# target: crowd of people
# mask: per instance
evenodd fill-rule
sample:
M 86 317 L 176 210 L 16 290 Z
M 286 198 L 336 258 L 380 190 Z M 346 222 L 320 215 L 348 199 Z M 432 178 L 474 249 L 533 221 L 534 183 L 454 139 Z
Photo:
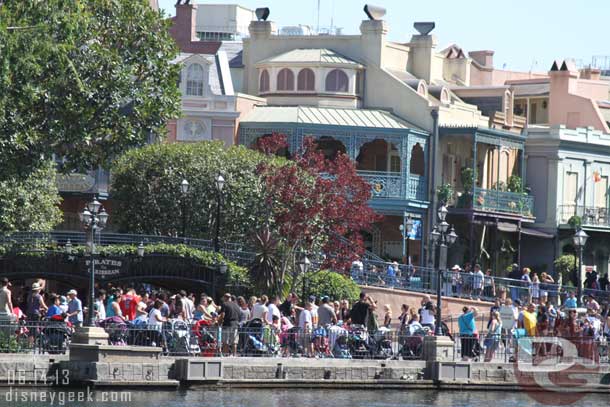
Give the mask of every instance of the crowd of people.
M 371 296 L 363 293 L 353 305 L 346 299 L 318 298 L 311 296 L 303 300 L 294 292 L 284 298 L 263 295 L 246 298 L 229 294 L 222 295 L 219 304 L 207 293 L 197 294 L 183 290 L 173 293 L 163 290 L 125 288 L 109 286 L 97 290 L 93 309 L 95 322 L 100 323 L 109 319 L 124 321 L 133 325 L 159 331 L 170 321 L 183 321 L 192 327 L 202 321 L 206 326 L 216 330 L 222 355 L 237 355 L 241 330 L 255 320 L 277 337 L 289 332 L 297 332 L 304 337 L 310 337 L 318 328 L 344 330 L 359 326 L 372 335 L 380 331 L 396 333 L 394 338 L 433 334 L 436 327 L 436 307 L 429 295 L 423 295 L 418 307 L 402 304 L 399 314 L 394 315 L 390 304 L 379 305 Z M 524 286 L 517 290 L 496 291 L 493 282 L 489 284 L 479 265 L 475 265 L 466 285 L 463 279 L 454 277 L 455 273 L 463 274 L 464 270 L 455 266 L 445 281 L 445 289 L 452 291 L 470 290 L 474 297 L 483 296 L 495 297 L 495 302 L 489 311 L 487 323 L 477 329 L 477 319 L 482 313 L 474 307 L 466 307 L 458 318 L 456 331 L 452 333 L 446 323 L 441 322 L 442 333 L 458 335 L 462 358 L 469 359 L 484 355 L 485 360 L 491 360 L 501 344 L 509 352 L 516 339 L 523 337 L 560 336 L 598 341 L 610 335 L 610 307 L 607 300 L 598 301 L 589 292 L 582 297 L 582 305 L 577 303 L 574 291 L 570 291 L 565 299 L 547 289 L 552 279 L 543 273 L 538 277 L 526 268 L 519 272 Z M 64 321 L 71 327 L 81 326 L 88 312 L 75 289 L 70 289 L 64 294 L 48 292 L 45 280 L 34 281 L 26 290 L 20 289 L 19 295 L 13 296 L 11 283 L 4 277 L 0 291 L 0 320 L 26 321 L 31 324 L 44 320 Z M 302 342 L 304 356 L 313 356 L 315 352 L 311 340 Z

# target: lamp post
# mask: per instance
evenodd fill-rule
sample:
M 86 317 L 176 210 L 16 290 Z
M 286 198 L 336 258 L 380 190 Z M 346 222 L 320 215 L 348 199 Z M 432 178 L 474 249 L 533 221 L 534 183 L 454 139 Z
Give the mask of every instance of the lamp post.
M 435 226 L 430 234 L 430 239 L 433 244 L 439 246 L 438 274 L 436 290 L 437 302 L 437 306 L 435 330 L 435 336 L 443 336 L 441 324 L 442 312 L 442 307 L 441 284 L 443 277 L 443 273 L 447 266 L 447 253 L 448 247 L 454 244 L 458 237 L 453 227 L 449 230 L 450 226 L 446 221 L 446 217 L 448 213 L 447 208 L 443 205 L 438 211 L 438 217 L 440 222 Z
M 221 220 L 222 193 L 224 187 L 225 181 L 224 177 L 220 174 L 218 174 L 215 180 L 215 184 L 217 193 L 217 203 L 216 224 L 214 240 L 213 245 L 214 243 L 214 251 L 219 253 L 219 239 Z
M 182 237 L 186 240 L 186 225 L 187 221 L 186 210 L 186 200 L 190 187 L 190 186 L 187 180 L 183 179 L 180 185 L 181 196 L 182 216 Z
M 577 271 L 577 303 L 579 307 L 581 306 L 582 296 L 582 277 L 583 253 L 588 237 L 589 237 L 581 227 L 573 236 L 573 242 L 578 251 L 579 261 L 579 265 Z
M 307 256 L 305 255 L 299 263 L 297 263 L 303 277 L 302 292 L 302 296 L 304 303 L 305 301 L 305 278 L 308 271 L 311 265 L 311 262 Z
M 407 214 L 407 212 L 404 212 L 403 217 L 403 223 L 398 227 L 401 232 L 402 238 L 402 252 L 403 260 L 406 264 L 411 265 L 410 258 L 409 248 L 410 234 L 413 229 L 414 222 L 410 215 Z
M 84 210 L 80 215 L 85 231 L 89 233 L 90 244 L 91 242 L 90 251 L 90 289 L 89 310 L 87 320 L 87 326 L 91 327 L 95 327 L 94 318 L 95 288 L 95 235 L 96 231 L 100 231 L 105 228 L 109 216 L 100 203 L 95 197 L 93 200 L 87 204 Z

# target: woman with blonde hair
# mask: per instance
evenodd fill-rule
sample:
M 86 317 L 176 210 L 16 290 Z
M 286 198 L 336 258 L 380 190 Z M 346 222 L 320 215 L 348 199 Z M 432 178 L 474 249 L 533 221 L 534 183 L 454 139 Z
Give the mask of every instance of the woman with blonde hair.
M 384 321 L 383 325 L 384 327 L 389 329 L 391 324 L 392 316 L 392 312 L 390 304 L 386 304 L 383 306 L 384 314 Z

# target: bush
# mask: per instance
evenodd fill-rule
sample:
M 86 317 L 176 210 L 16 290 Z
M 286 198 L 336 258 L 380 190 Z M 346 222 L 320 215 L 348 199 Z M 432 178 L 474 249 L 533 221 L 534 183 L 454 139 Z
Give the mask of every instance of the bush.
M 440 203 L 444 203 L 442 204 L 448 205 L 450 201 L 453 197 L 453 188 L 451 184 L 447 184 L 443 185 L 440 185 L 437 189 L 437 197 Z
M 576 257 L 572 254 L 564 254 L 556 259 L 554 262 L 554 266 L 556 271 L 558 275 L 561 275 L 563 283 L 563 285 L 567 285 L 570 282 L 572 282 L 575 270 L 574 266 L 576 262 Z
M 215 178 L 221 172 L 226 181 L 223 191 L 223 199 L 221 215 L 221 238 L 227 241 L 240 241 L 254 230 L 258 230 L 268 212 L 264 200 L 264 185 L 256 170 L 262 162 L 278 162 L 278 158 L 273 159 L 241 146 L 226 148 L 218 140 L 188 144 L 157 144 L 129 151 L 113 165 L 112 193 L 116 208 L 111 219 L 121 232 L 172 236 L 181 235 L 184 207 L 187 227 L 186 234 L 191 237 L 213 238 L 216 220 L 217 194 Z M 189 182 L 190 189 L 186 197 L 181 197 L 180 184 L 184 178 Z
M 346 299 L 352 302 L 357 300 L 361 291 L 359 286 L 348 277 L 338 273 L 329 271 L 320 271 L 307 274 L 305 280 L 305 293 L 307 296 L 314 295 L 318 299 L 324 296 L 329 296 L 331 300 L 337 300 Z M 297 294 L 303 285 L 303 280 L 301 275 L 296 285 Z

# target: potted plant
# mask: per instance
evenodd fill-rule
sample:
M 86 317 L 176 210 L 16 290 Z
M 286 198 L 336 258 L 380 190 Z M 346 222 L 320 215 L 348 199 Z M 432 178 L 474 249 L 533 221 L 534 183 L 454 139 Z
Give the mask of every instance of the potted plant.
M 582 225 L 582 219 L 581 217 L 577 215 L 573 215 L 568 221 L 568 224 L 575 230 L 579 230 Z
M 510 192 L 519 193 L 523 192 L 522 191 L 523 186 L 521 177 L 517 175 L 513 175 L 509 177 L 507 185 L 507 190 Z
M 443 203 L 447 205 L 452 198 L 454 193 L 452 184 L 443 184 L 445 185 L 440 185 L 437 189 L 437 197 L 439 201 L 439 202 Z

